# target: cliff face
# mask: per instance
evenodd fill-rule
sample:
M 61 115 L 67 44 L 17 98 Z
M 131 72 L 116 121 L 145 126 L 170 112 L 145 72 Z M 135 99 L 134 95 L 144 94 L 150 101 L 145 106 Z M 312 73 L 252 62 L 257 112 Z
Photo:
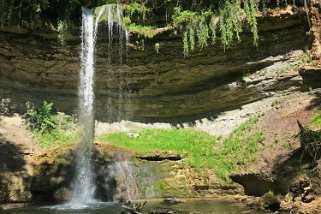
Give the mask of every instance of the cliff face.
M 228 49 L 224 52 L 219 44 L 207 47 L 200 51 L 196 51 L 184 59 L 182 52 L 182 45 L 181 38 L 171 35 L 161 35 L 147 42 L 142 51 L 129 46 L 127 61 L 124 53 L 124 63 L 120 64 L 116 44 L 114 48 L 112 64 L 108 66 L 107 59 L 107 44 L 102 37 L 97 43 L 96 58 L 96 84 L 95 88 L 96 104 L 96 115 L 99 120 L 108 121 L 123 119 L 146 121 L 162 121 L 179 122 L 206 116 L 256 100 L 269 95 L 271 90 L 284 90 L 294 85 L 298 86 L 299 82 L 295 81 L 287 81 L 296 75 L 286 76 L 278 80 L 274 79 L 267 83 L 266 77 L 256 80 L 244 81 L 244 75 L 269 66 L 277 62 L 289 59 L 293 51 L 305 49 L 308 43 L 306 33 L 309 29 L 305 14 L 295 14 L 285 13 L 280 15 L 266 17 L 259 20 L 259 33 L 260 39 L 258 48 L 252 45 L 252 38 L 250 33 L 243 33 L 241 42 Z M 79 39 L 71 40 L 62 48 L 55 40 L 46 38 L 35 33 L 10 33 L 1 29 L 0 34 L 0 112 L 25 111 L 27 102 L 39 104 L 44 100 L 53 101 L 58 111 L 75 112 L 77 108 L 77 93 L 80 45 Z M 155 42 L 160 43 L 160 49 L 156 53 Z

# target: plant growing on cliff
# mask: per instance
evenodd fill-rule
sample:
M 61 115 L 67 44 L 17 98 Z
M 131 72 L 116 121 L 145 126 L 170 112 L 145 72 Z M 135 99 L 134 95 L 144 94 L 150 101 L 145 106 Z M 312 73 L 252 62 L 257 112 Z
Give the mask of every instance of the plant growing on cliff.
M 62 144 L 66 144 L 75 142 L 78 138 L 78 128 L 75 121 L 75 118 L 61 113 L 53 114 L 53 103 L 51 103 L 44 101 L 42 105 L 36 108 L 32 107 L 27 110 L 27 124 L 29 128 L 33 131 L 36 142 L 43 146 L 48 147 Z
M 65 20 L 59 20 L 57 26 L 58 35 L 58 39 L 61 45 L 65 45 L 65 37 L 68 32 L 69 28 L 68 22 Z
M 39 131 L 40 133 L 49 132 L 50 132 L 56 128 L 56 123 L 54 115 L 52 113 L 52 109 L 53 103 L 49 103 L 45 101 L 44 100 L 42 106 L 36 108 L 29 108 L 27 111 L 27 123 L 31 130 Z
M 179 27 L 183 32 L 183 50 L 184 56 L 188 56 L 189 52 L 195 49 L 196 41 L 198 41 L 198 46 L 201 48 L 207 46 L 207 41 L 210 35 L 210 29 L 213 34 L 213 27 L 211 24 L 211 29 L 207 23 L 207 20 L 211 17 L 212 13 L 210 11 L 199 14 L 195 12 L 184 10 L 186 11 L 181 11 L 181 7 L 176 7 L 175 12 L 173 16 L 173 21 L 174 25 Z M 212 36 L 213 39 L 216 36 Z
M 59 113 L 56 115 L 54 115 L 56 126 L 52 131 L 48 132 L 34 132 L 34 134 L 36 141 L 40 146 L 45 147 L 52 147 L 60 145 L 76 143 L 79 139 L 78 127 L 76 122 L 75 117 L 63 114 L 64 113 Z
M 147 13 L 150 12 L 150 9 L 145 6 L 145 4 L 141 4 L 136 2 L 133 2 L 128 5 L 126 5 L 124 9 L 128 14 L 131 17 L 135 16 L 135 15 L 139 17 L 144 20 L 145 20 L 146 16 Z
M 195 49 L 195 41 L 198 40 L 198 45 L 201 49 L 207 45 L 208 39 L 212 39 L 212 43 L 215 43 L 217 31 L 220 31 L 221 37 L 221 43 L 224 49 L 230 46 L 235 41 L 240 41 L 240 34 L 243 30 L 242 28 L 246 20 L 253 37 L 254 46 L 258 44 L 258 35 L 256 15 L 258 8 L 256 0 L 226 0 L 222 6 L 216 11 L 210 10 L 198 12 L 195 12 L 187 10 L 182 11 L 181 7 L 176 7 L 173 17 L 173 24 L 179 27 L 183 32 L 183 38 L 184 48 L 183 52 L 185 56 Z

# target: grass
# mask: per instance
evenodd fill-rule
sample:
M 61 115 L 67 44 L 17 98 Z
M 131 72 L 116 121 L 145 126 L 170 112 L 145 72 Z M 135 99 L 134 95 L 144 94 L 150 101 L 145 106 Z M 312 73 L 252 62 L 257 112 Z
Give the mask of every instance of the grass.
M 292 147 L 289 140 L 285 140 L 283 144 L 283 148 L 286 149 L 292 149 Z
M 314 113 L 311 117 L 309 122 L 312 128 L 319 129 L 321 129 L 321 111 L 318 111 Z
M 204 132 L 191 129 L 143 129 L 136 132 L 140 137 L 133 138 L 128 133 L 120 132 L 105 134 L 98 137 L 99 141 L 113 144 L 117 146 L 126 148 L 141 154 L 158 151 L 171 151 L 179 153 L 187 153 L 187 158 L 186 160 L 189 165 L 197 170 L 202 170 L 213 169 L 218 177 L 224 180 L 226 180 L 229 173 L 234 172 L 240 167 L 256 161 L 256 153 L 259 149 L 264 137 L 262 132 L 251 133 L 253 125 L 258 121 L 259 116 L 255 116 L 233 131 L 227 138 L 212 136 Z
M 280 104 L 280 100 L 276 99 L 273 99 L 271 105 L 273 107 L 278 106 L 276 105 Z
M 129 25 L 129 31 L 136 33 L 143 36 L 145 38 L 149 38 L 149 39 L 153 38 L 157 35 L 167 31 L 170 31 L 172 28 L 172 26 L 168 26 L 160 28 L 156 28 L 155 26 L 144 25 L 140 25 L 133 23 Z
M 35 142 L 39 145 L 46 148 L 53 147 L 61 145 L 69 144 L 77 142 L 79 139 L 78 128 L 74 118 L 70 116 L 63 114 L 58 114 L 53 116 L 56 123 L 55 127 L 52 131 L 48 132 L 44 132 L 36 131 L 32 132 L 34 133 Z
M 154 26 L 144 25 L 140 25 L 133 23 L 129 25 L 129 30 L 132 31 L 150 31 L 155 29 L 155 28 Z
M 276 135 L 275 133 L 274 138 L 270 146 L 272 148 L 274 148 L 279 142 L 279 137 L 277 133 Z
M 311 63 L 312 61 L 312 59 L 310 55 L 306 52 L 304 52 L 304 53 L 294 58 L 294 61 L 284 65 L 277 69 L 276 72 L 277 75 L 281 75 L 285 73 L 286 71 L 291 70 L 296 70 L 303 66 Z

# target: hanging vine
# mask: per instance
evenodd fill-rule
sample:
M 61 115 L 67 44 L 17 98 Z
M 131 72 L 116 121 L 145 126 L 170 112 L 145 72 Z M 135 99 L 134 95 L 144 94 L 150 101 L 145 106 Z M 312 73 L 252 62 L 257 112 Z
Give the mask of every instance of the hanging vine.
M 241 40 L 240 35 L 242 33 L 244 24 L 247 23 L 252 34 L 253 38 L 253 44 L 258 46 L 258 34 L 256 14 L 258 10 L 257 0 L 225 0 L 223 5 L 216 11 L 209 10 L 207 11 L 195 12 L 187 10 L 183 11 L 180 7 L 175 8 L 175 12 L 173 16 L 173 21 L 174 25 L 179 27 L 183 32 L 184 56 L 188 56 L 189 53 L 195 49 L 195 41 L 197 41 L 198 47 L 201 49 L 207 45 L 210 38 L 213 44 L 216 42 L 218 30 L 220 33 L 220 40 L 224 50 L 230 46 L 233 42 L 237 42 Z
M 308 0 L 277 0 L 273 1 L 269 0 L 219 0 L 215 1 L 211 0 L 100 0 L 96 1 L 82 0 L 34 0 L 30 1 L 18 0 L 0 0 L 0 27 L 9 26 L 13 24 L 17 24 L 21 26 L 26 23 L 40 23 L 40 20 L 44 20 L 51 26 L 58 31 L 58 40 L 63 44 L 65 40 L 65 35 L 69 33 L 71 28 L 80 24 L 81 10 L 82 6 L 89 7 L 95 7 L 103 4 L 112 3 L 119 3 L 124 5 L 125 21 L 128 26 L 144 29 L 151 28 L 155 29 L 160 28 L 165 28 L 169 25 L 176 27 L 182 35 L 184 56 L 188 56 L 191 51 L 200 50 L 208 45 L 208 41 L 215 45 L 218 39 L 224 50 L 228 48 L 235 42 L 241 41 L 241 34 L 245 25 L 247 26 L 252 35 L 254 46 L 258 45 L 259 41 L 257 17 L 258 11 L 262 12 L 261 14 L 266 15 L 269 8 L 283 7 L 290 3 L 296 6 L 302 6 L 306 8 L 308 17 Z

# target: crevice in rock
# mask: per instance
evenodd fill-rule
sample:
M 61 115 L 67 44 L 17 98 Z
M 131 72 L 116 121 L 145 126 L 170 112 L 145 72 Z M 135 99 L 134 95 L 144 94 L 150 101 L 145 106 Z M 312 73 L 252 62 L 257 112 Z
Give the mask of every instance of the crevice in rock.
M 268 178 L 264 178 L 263 174 L 249 173 L 247 174 L 239 174 L 231 175 L 230 178 L 235 182 L 241 184 L 244 188 L 244 192 L 246 195 L 259 197 L 271 190 L 275 190 L 275 186 L 274 181 Z
M 170 156 L 154 155 L 148 155 L 146 156 L 135 156 L 139 159 L 141 160 L 152 161 L 156 161 L 154 162 L 167 160 L 172 161 L 178 161 L 183 159 L 184 158 L 178 155 Z

